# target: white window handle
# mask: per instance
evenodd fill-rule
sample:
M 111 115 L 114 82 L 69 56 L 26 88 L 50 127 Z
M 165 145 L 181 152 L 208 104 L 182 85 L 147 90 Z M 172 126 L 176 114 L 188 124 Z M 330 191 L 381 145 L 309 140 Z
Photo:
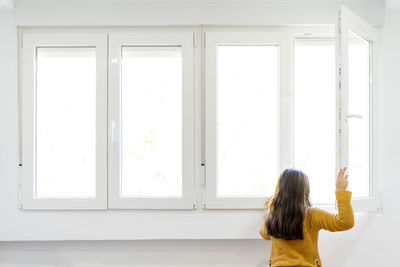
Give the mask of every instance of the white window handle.
M 114 145 L 116 144 L 115 140 L 116 130 L 116 126 L 115 122 L 112 122 L 111 127 L 111 144 Z
M 348 113 L 347 118 L 352 118 L 363 119 L 362 115 L 356 114 L 349 114 Z

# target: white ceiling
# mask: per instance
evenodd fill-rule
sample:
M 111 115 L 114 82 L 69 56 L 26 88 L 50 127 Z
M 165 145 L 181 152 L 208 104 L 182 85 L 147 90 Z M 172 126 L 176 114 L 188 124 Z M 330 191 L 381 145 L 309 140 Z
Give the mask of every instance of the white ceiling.
M 385 3 L 388 9 L 400 9 L 400 0 L 0 0 L 0 9 L 7 9 L 12 8 L 15 6 L 32 6 L 39 5 L 37 6 L 50 5 L 71 5 L 87 4 L 91 5 L 96 4 L 129 4 L 174 3 L 179 3 L 188 4 L 193 3 L 197 4 L 204 3 L 273 3 L 366 3 Z
M 195 3 L 197 4 L 202 3 L 382 3 L 386 0 L 15 0 L 16 5 L 35 5 L 50 4 L 54 5 L 61 4 L 134 4 L 141 3 L 139 4 L 152 3 L 188 3 L 186 4 Z M 0 0 L 1 1 L 8 1 L 6 0 Z
M 13 8 L 13 0 L 0 0 L 0 9 L 6 9 Z

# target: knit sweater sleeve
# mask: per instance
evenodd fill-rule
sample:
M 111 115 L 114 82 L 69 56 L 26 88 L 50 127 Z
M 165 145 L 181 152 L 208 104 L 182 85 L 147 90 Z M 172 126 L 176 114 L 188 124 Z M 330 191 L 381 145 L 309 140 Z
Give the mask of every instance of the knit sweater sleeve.
M 320 209 L 316 208 L 312 208 L 312 221 L 313 227 L 316 227 L 318 229 L 324 229 L 332 232 L 337 231 L 342 231 L 350 229 L 354 226 L 354 215 L 353 210 L 351 204 L 351 192 L 344 190 L 337 190 L 335 191 L 338 209 L 338 213 L 336 214 L 330 213 Z

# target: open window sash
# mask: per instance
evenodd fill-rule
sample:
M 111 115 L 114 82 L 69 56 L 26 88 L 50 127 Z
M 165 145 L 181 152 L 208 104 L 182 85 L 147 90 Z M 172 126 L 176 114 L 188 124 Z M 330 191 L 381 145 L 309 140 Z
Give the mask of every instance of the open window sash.
M 380 201 L 378 183 L 378 140 L 377 136 L 378 130 L 378 65 L 379 35 L 373 27 L 346 8 L 342 6 L 339 12 L 336 26 L 337 50 L 337 125 L 338 131 L 337 140 L 338 144 L 337 159 L 337 171 L 343 167 L 348 167 L 349 173 L 349 188 L 353 193 L 353 206 L 355 211 L 370 211 L 379 209 Z M 367 183 L 362 182 L 357 184 L 356 179 L 366 179 Z

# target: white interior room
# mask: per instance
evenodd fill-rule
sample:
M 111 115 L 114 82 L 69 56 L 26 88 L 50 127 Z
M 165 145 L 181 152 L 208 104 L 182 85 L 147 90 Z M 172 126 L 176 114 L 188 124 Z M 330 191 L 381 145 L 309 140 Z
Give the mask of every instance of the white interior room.
M 62 0 L 0 0 L 0 267 L 50 267 L 157 266 L 258 267 L 267 266 L 272 242 L 261 239 L 259 232 L 265 210 L 265 200 L 273 194 L 279 173 L 286 168 L 295 167 L 303 170 L 309 175 L 313 205 L 335 213 L 334 184 L 335 173 L 342 167 L 349 166 L 349 190 L 353 193 L 352 204 L 355 214 L 355 225 L 351 230 L 335 233 L 320 231 L 319 250 L 324 266 L 346 267 L 355 266 L 397 266 L 400 232 L 400 216 L 398 212 L 400 175 L 396 168 L 400 162 L 400 79 L 400 0 Z

